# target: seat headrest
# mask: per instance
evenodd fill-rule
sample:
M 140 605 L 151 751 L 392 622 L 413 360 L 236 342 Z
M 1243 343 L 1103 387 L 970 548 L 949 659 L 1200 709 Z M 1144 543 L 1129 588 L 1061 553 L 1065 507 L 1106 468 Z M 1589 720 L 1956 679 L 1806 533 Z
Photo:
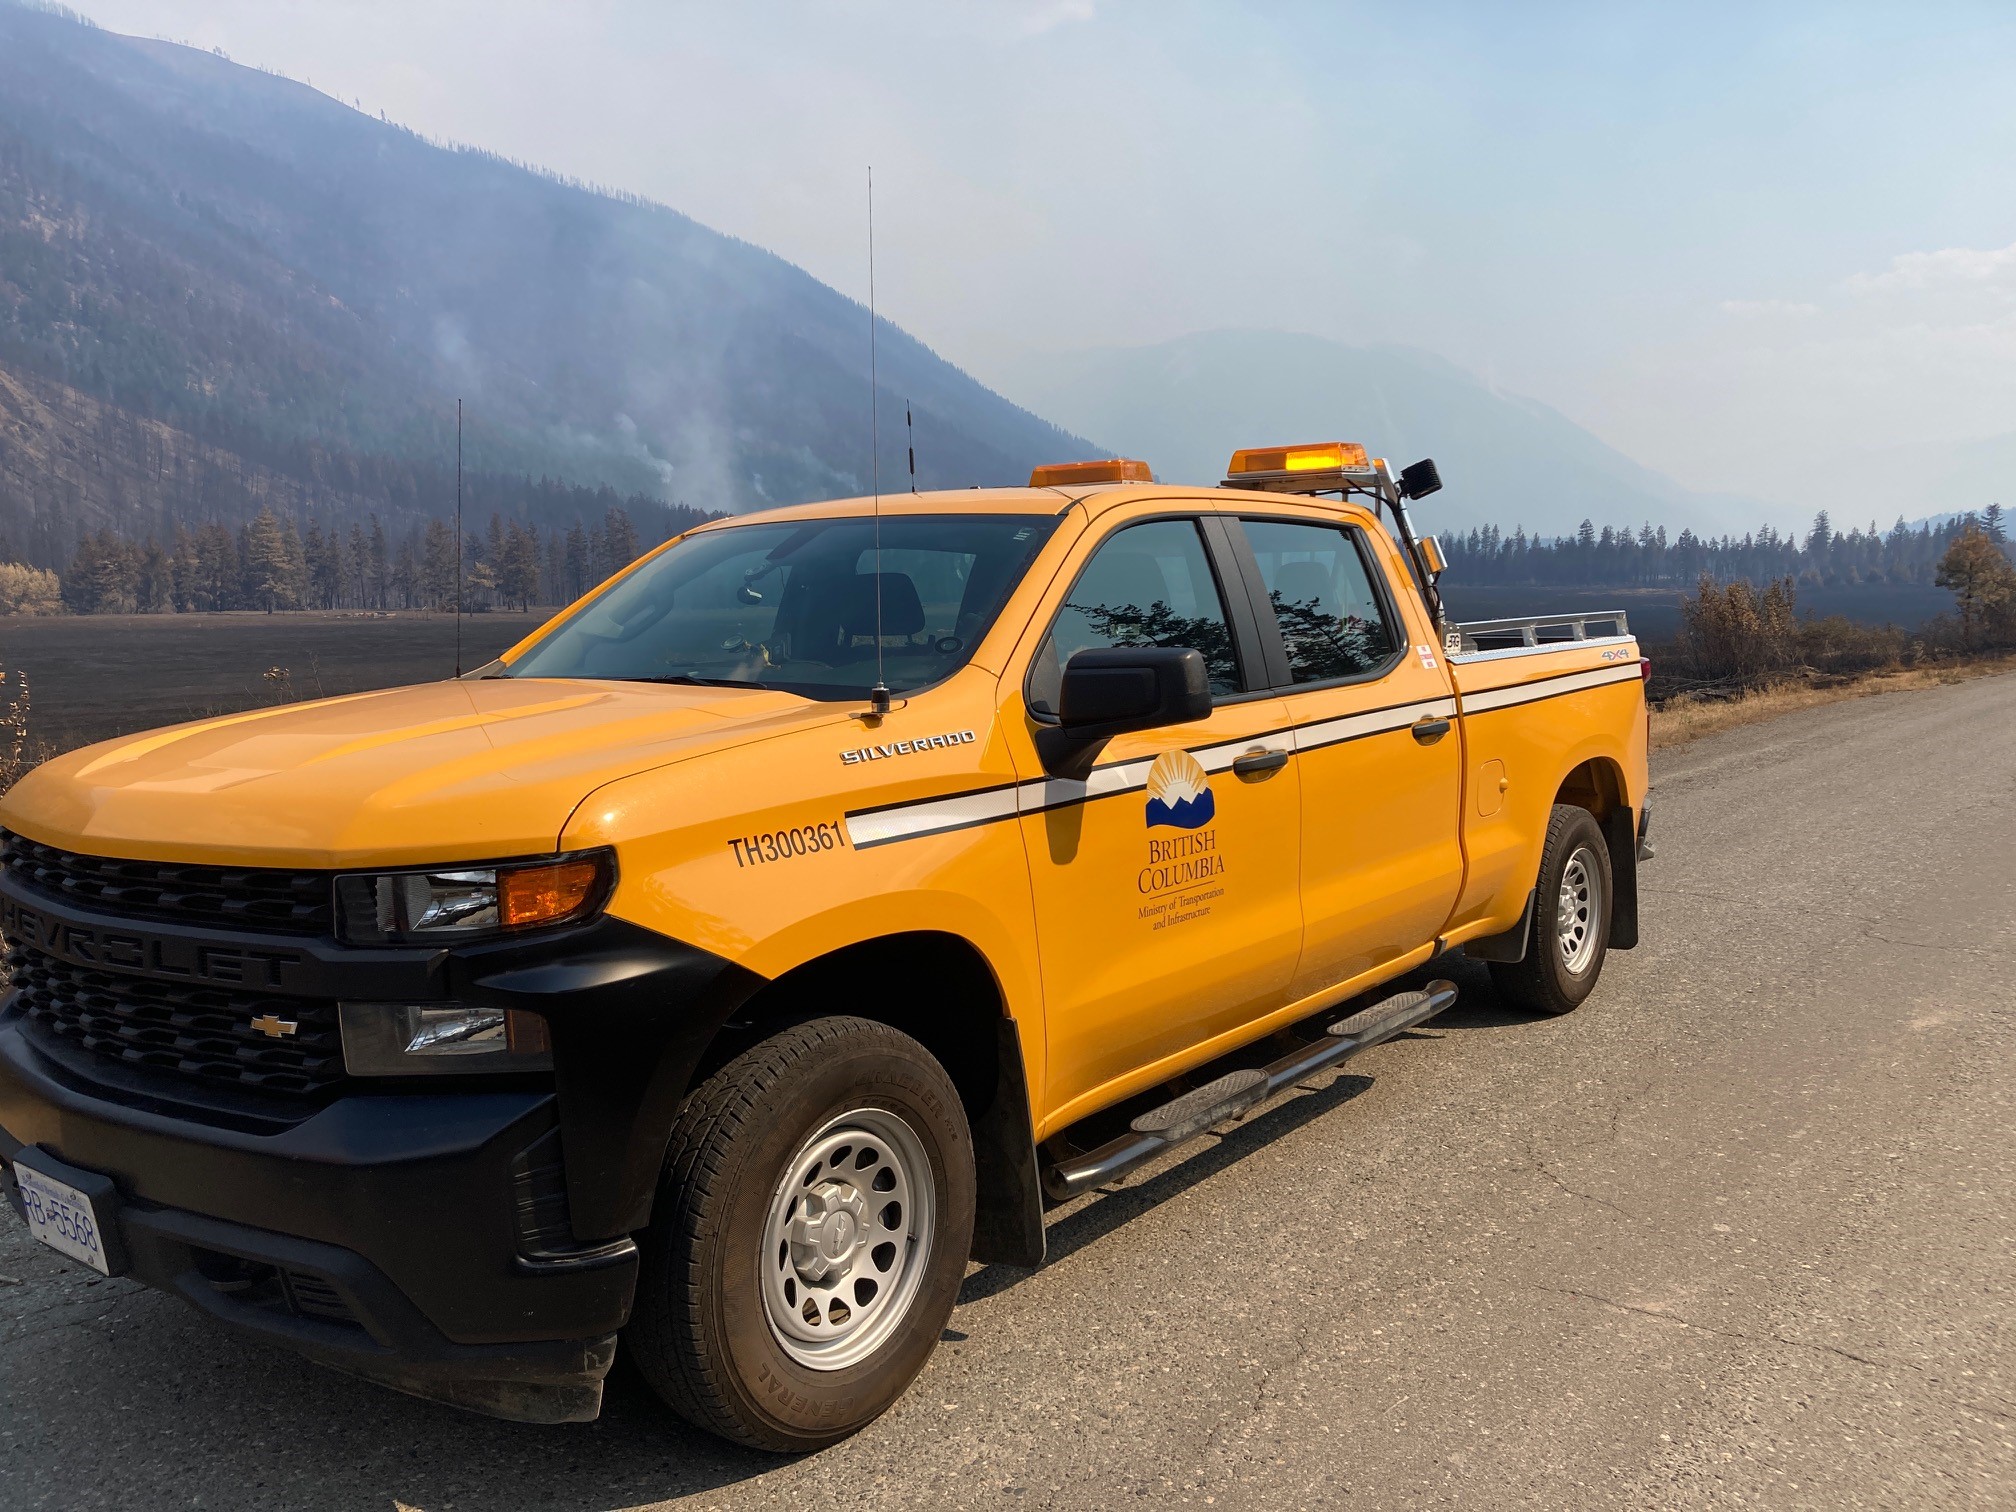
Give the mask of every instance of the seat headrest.
M 861 573 L 837 580 L 830 612 L 838 619 L 847 638 L 875 637 L 877 625 L 877 589 L 879 581 L 881 633 L 885 636 L 907 637 L 923 631 L 927 621 L 915 583 L 906 572 Z

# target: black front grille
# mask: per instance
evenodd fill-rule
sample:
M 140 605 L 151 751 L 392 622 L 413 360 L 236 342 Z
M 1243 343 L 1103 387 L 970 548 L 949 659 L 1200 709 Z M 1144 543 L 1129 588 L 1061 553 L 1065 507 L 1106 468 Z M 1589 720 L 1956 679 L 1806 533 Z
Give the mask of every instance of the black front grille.
M 34 1033 L 54 1043 L 137 1068 L 149 1068 L 241 1088 L 292 1095 L 313 1094 L 336 1083 L 344 1073 L 336 1006 L 333 1001 L 270 996 L 203 985 L 173 983 L 82 967 L 17 944 L 7 957 L 18 994 L 12 1004 Z
M 65 851 L 0 831 L 0 861 L 15 878 L 44 893 L 123 917 L 296 935 L 329 935 L 333 929 L 332 876 L 330 872 L 219 866 L 109 858 Z

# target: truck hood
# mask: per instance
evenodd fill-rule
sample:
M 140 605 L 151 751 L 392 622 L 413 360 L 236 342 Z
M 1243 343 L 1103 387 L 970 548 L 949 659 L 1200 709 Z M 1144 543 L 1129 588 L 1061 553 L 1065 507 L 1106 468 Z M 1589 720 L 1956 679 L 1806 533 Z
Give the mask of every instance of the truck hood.
M 246 712 L 93 745 L 46 762 L 0 799 L 0 825 L 43 843 L 99 855 L 313 868 L 434 863 L 550 853 L 577 803 L 602 783 L 718 748 L 846 719 L 845 707 L 772 691 L 554 679 L 492 679 L 429 684 Z

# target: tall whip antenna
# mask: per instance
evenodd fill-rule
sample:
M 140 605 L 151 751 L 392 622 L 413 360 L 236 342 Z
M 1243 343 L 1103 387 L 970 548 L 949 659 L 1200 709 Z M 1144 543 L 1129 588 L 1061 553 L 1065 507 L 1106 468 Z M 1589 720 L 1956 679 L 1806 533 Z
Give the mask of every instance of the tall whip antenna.
M 463 545 L 462 500 L 463 443 L 462 436 L 462 400 L 458 397 L 457 403 L 456 486 L 455 528 L 456 534 L 456 578 L 454 598 L 455 622 L 455 676 L 459 679 L 462 674 Z
M 910 490 L 913 495 L 917 494 L 914 439 L 914 427 L 910 402 L 906 400 L 906 428 Z
M 879 484 L 879 395 L 876 359 L 876 305 L 875 301 L 872 164 L 867 171 L 868 210 L 868 262 L 871 376 L 871 481 L 874 494 L 873 523 L 875 566 L 876 656 L 877 680 L 870 692 L 870 709 L 873 716 L 887 715 L 891 706 L 891 697 L 884 676 L 882 569 L 879 524 L 880 495 Z

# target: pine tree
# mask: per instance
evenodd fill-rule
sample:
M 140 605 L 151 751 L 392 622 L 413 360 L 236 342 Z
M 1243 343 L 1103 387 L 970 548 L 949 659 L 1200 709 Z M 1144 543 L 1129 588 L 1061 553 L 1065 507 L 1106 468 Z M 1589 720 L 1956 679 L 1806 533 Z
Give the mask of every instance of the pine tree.
M 263 507 L 244 529 L 242 536 L 243 573 L 247 592 L 255 605 L 270 614 L 287 603 L 292 587 L 294 565 L 278 521 L 269 508 Z
M 521 611 L 528 609 L 538 593 L 539 559 L 537 539 L 533 532 L 513 522 L 500 545 L 498 564 L 498 586 L 504 603 L 517 605 Z
M 346 567 L 345 592 L 357 608 L 371 608 L 369 589 L 370 581 L 370 561 L 367 540 L 361 523 L 353 523 L 349 534 Z
M 196 607 L 196 596 L 199 590 L 200 576 L 199 561 L 195 539 L 184 529 L 178 525 L 175 531 L 171 562 L 173 606 L 178 612 L 186 612 Z
M 61 596 L 66 610 L 74 615 L 96 612 L 95 579 L 98 556 L 95 538 L 88 532 L 81 536 L 62 575 Z
M 589 585 L 591 565 L 590 542 L 578 518 L 570 527 L 567 533 L 565 547 L 566 579 L 561 596 L 569 602 L 582 596 Z
M 541 602 L 551 604 L 569 602 L 565 586 L 566 580 L 565 551 L 558 531 L 548 530 L 546 537 L 546 557 L 543 576 Z
M 447 522 L 437 519 L 429 522 L 424 536 L 424 552 L 419 570 L 418 588 L 421 599 L 430 608 L 446 608 L 453 602 L 458 592 L 456 577 L 456 544 L 454 532 Z
M 308 590 L 308 603 L 313 606 L 328 607 L 333 600 L 333 592 L 325 599 L 330 576 L 330 544 L 336 539 L 332 530 L 331 539 L 326 541 L 319 523 L 311 520 L 302 542 Z
M 302 541 L 293 521 L 289 518 L 282 528 L 282 545 L 286 563 L 286 582 L 285 597 L 282 607 L 291 608 L 301 607 L 308 601 L 309 587 L 309 575 Z
M 413 541 L 410 536 L 401 542 L 388 576 L 386 598 L 381 607 L 391 607 L 391 602 L 395 599 L 401 608 L 410 609 L 414 608 L 421 583 L 421 572 L 416 562 Z
M 206 610 L 219 610 L 234 607 L 239 603 L 238 587 L 243 575 L 242 559 L 237 545 L 229 531 L 222 524 L 210 523 L 199 529 L 195 542 L 197 569 L 193 591 L 197 607 Z
M 1971 528 L 1956 537 L 1940 561 L 1935 578 L 1936 585 L 1954 591 L 1960 612 L 1963 643 L 1972 648 L 1985 621 L 2005 619 L 2016 605 L 2016 568 L 1981 528 Z
M 140 551 L 137 562 L 135 607 L 139 612 L 152 613 L 170 612 L 174 606 L 174 586 L 172 565 L 168 555 L 154 538 L 150 537 Z
M 1816 513 L 1812 527 L 1806 539 L 1806 551 L 1811 555 L 1818 557 L 1827 552 L 1833 540 L 1833 535 L 1828 511 L 1822 509 Z
M 635 528 L 627 512 L 620 507 L 612 505 L 605 511 L 603 533 L 610 574 L 619 571 L 637 558 L 639 550 Z
M 388 579 L 389 567 L 386 538 L 376 513 L 370 517 L 369 556 L 370 567 L 367 598 L 370 607 L 384 609 L 388 607 L 388 597 L 391 586 Z M 409 594 L 407 607 L 411 607 Z

